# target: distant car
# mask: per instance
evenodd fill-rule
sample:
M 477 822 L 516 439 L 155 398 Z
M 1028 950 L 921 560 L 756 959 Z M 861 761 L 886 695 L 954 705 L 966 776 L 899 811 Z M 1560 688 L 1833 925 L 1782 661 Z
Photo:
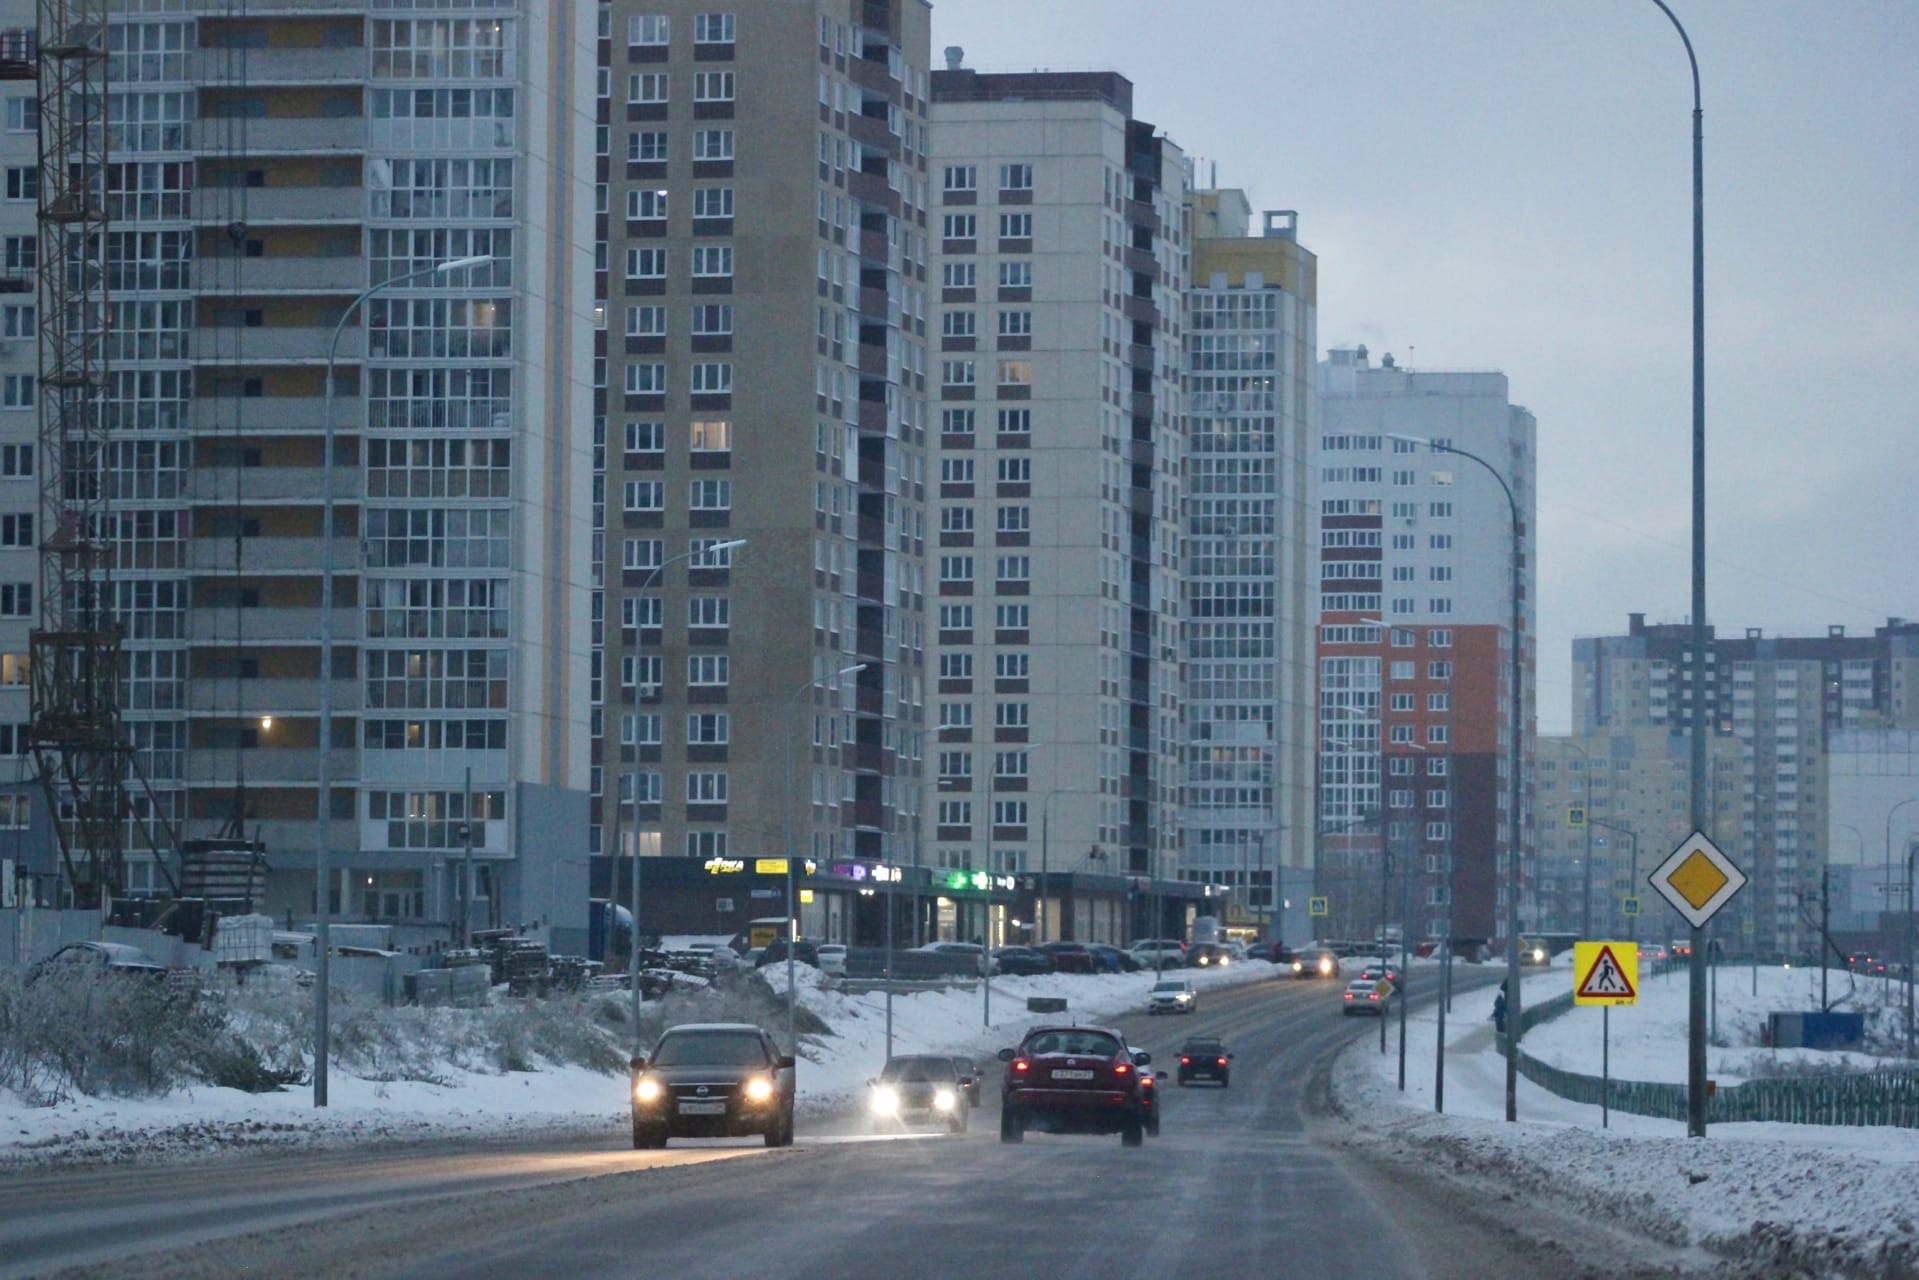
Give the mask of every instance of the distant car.
M 1202 968 L 1218 968 L 1227 967 L 1231 962 L 1231 954 L 1225 944 L 1208 942 L 1194 943 L 1186 952 L 1185 962 L 1189 967 Z
M 1166 979 L 1156 982 L 1149 994 L 1147 1009 L 1148 1014 L 1175 1013 L 1194 1013 L 1197 1007 L 1197 993 L 1190 982 L 1182 979 Z
M 1144 1132 L 1149 1136 L 1158 1136 L 1160 1132 L 1160 1113 L 1158 1083 L 1166 1078 L 1166 1072 L 1151 1070 L 1140 1058 L 1137 1050 L 1129 1050 L 1135 1054 L 1134 1062 L 1139 1069 Z
M 818 965 L 822 973 L 833 976 L 845 977 L 848 947 L 844 944 L 832 943 L 819 944 L 817 949 Z
M 1178 940 L 1166 939 L 1152 939 L 1136 942 L 1130 951 L 1143 970 L 1185 967 L 1186 944 Z
M 964 958 L 972 960 L 972 967 L 977 970 L 983 956 L 987 954 L 985 946 L 977 943 L 954 941 L 937 941 L 914 948 L 914 950 Z
M 62 946 L 33 968 L 33 977 L 52 977 L 60 974 L 84 971 L 134 976 L 164 980 L 168 972 L 166 966 L 154 962 L 140 949 L 128 944 L 97 941 L 83 941 Z
M 1229 940 L 1223 944 L 1231 959 L 1237 962 L 1244 961 L 1247 956 L 1247 945 L 1239 941 Z
M 766 1147 L 790 1146 L 794 1138 L 795 1058 L 782 1054 L 771 1035 L 754 1024 L 683 1024 L 666 1030 L 650 1056 L 634 1056 L 630 1063 L 630 1091 L 633 1144 L 636 1149 L 664 1147 L 670 1138 L 763 1135 Z
M 1304 979 L 1321 978 L 1336 978 L 1340 976 L 1342 967 L 1339 955 L 1331 949 L 1322 947 L 1306 947 L 1295 952 L 1291 964 L 1292 971 L 1296 977 Z
M 1036 945 L 1033 949 L 1049 957 L 1054 967 L 1054 972 L 1092 974 L 1099 968 L 1094 957 L 1084 944 L 1068 941 L 1055 941 Z
M 1181 1088 L 1193 1080 L 1204 1079 L 1216 1081 L 1223 1087 L 1229 1087 L 1231 1054 L 1223 1042 L 1215 1037 L 1192 1037 L 1180 1047 L 1176 1081 Z
M 1029 1127 L 1052 1133 L 1120 1134 L 1123 1146 L 1136 1147 L 1144 1142 L 1147 1121 L 1142 1078 L 1151 1061 L 1149 1053 L 1129 1049 L 1118 1032 L 1096 1027 L 1054 1026 L 1030 1030 L 1018 1048 L 1002 1049 L 998 1056 L 1004 1064 L 1000 1139 L 1006 1143 L 1021 1143 Z
M 913 1124 L 938 1124 L 957 1134 L 966 1131 L 968 1120 L 964 1091 L 954 1059 L 950 1056 L 912 1055 L 889 1058 L 879 1076 L 870 1082 L 870 1109 L 875 1130 L 882 1132 Z
M 981 1105 L 981 1087 L 982 1072 L 977 1064 L 970 1057 L 956 1057 L 952 1059 L 961 1088 L 970 1107 L 977 1108 Z
M 1116 947 L 1109 944 L 1089 943 L 1086 948 L 1093 956 L 1099 971 L 1113 973 L 1138 971 L 1139 967 L 1138 962 L 1127 953 Z
M 1391 996 L 1379 994 L 1376 981 L 1360 979 L 1349 983 L 1343 994 L 1342 1007 L 1343 1015 L 1356 1015 L 1373 1014 L 1384 1016 L 1390 1004 Z
M 998 949 L 993 955 L 999 974 L 1010 976 L 1027 976 L 1049 974 L 1055 970 L 1050 956 L 1031 948 L 1020 946 L 1008 946 Z
M 1360 975 L 1363 980 L 1376 981 L 1382 978 L 1392 983 L 1397 991 L 1402 991 L 1406 988 L 1397 962 L 1376 960 L 1367 964 Z
M 1536 938 L 1522 938 L 1520 942 L 1520 963 L 1524 966 L 1540 966 L 1549 964 L 1551 957 L 1551 951 L 1545 940 Z

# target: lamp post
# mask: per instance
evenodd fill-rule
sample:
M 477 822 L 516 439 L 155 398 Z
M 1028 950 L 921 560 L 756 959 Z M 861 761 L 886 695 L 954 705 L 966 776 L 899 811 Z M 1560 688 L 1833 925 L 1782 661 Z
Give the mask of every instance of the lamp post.
M 1892 833 L 1894 816 L 1906 807 L 1919 802 L 1919 795 L 1894 804 L 1887 812 L 1885 827 L 1885 858 L 1881 892 L 1889 909 L 1894 896 L 1892 874 L 1893 863 L 1892 852 Z M 1883 912 L 1881 929 L 1883 932 Z
M 816 677 L 799 686 L 789 698 L 789 729 L 786 740 L 785 759 L 785 801 L 783 809 L 786 874 L 786 906 L 788 923 L 786 1012 L 789 1051 L 797 1057 L 798 1049 L 796 1030 L 796 951 L 799 934 L 795 885 L 795 865 L 798 860 L 794 846 L 792 822 L 794 799 L 793 741 L 798 736 L 800 700 L 808 691 L 833 683 L 846 676 L 864 670 L 868 664 L 860 663 L 844 667 L 830 674 Z M 889 895 L 888 908 L 890 913 L 892 903 Z
M 1705 569 L 1705 460 L 1703 193 L 1703 111 L 1698 65 L 1688 34 L 1665 0 L 1653 0 L 1677 30 L 1687 53 L 1693 88 L 1692 139 L 1693 146 L 1692 253 L 1693 301 L 1691 611 L 1690 662 L 1694 698 L 1690 742 L 1690 817 L 1695 830 L 1705 833 L 1711 822 L 1707 761 L 1707 641 Z M 1687 1136 L 1706 1136 L 1706 1048 L 1704 1028 L 1706 980 L 1703 930 L 1694 926 L 1690 935 Z
M 316 884 L 315 1054 L 313 1072 L 313 1106 L 328 1106 L 330 939 L 330 851 L 333 649 L 333 552 L 335 528 L 335 440 L 334 407 L 338 345 L 346 324 L 372 295 L 412 280 L 491 263 L 493 255 L 475 255 L 401 273 L 363 290 L 345 307 L 332 332 L 328 348 L 323 398 L 323 424 L 319 706 L 319 736 L 317 765 Z
M 635 1054 L 640 1053 L 641 961 L 641 862 L 643 843 L 639 823 L 640 794 L 638 761 L 639 753 L 636 741 L 635 752 L 636 766 L 632 774 L 634 810 L 632 883 L 630 887 L 632 926 L 628 971 L 632 1019 L 635 1038 Z M 664 559 L 650 570 L 635 593 L 636 607 L 634 644 L 636 717 L 638 706 L 643 704 L 644 688 L 640 663 L 640 640 L 645 628 L 644 599 L 669 566 L 684 561 L 705 561 L 707 557 L 729 552 L 747 544 L 748 539 L 740 538 L 703 546 L 697 546 Z M 616 787 L 615 826 L 620 805 Z
M 1522 552 L 1523 528 L 1520 510 L 1508 482 L 1498 469 L 1478 455 L 1452 445 L 1419 437 L 1385 433 L 1388 437 L 1422 443 L 1437 452 L 1449 453 L 1474 461 L 1496 480 L 1509 505 L 1512 549 L 1510 693 L 1509 794 L 1508 833 L 1509 852 L 1506 919 L 1507 967 L 1507 1025 L 1512 1029 L 1506 1058 L 1505 1119 L 1511 1123 L 1517 1121 L 1517 1046 L 1520 1031 L 1519 900 L 1521 889 L 1521 771 L 1523 732 L 1523 653 L 1522 618 L 1524 574 Z

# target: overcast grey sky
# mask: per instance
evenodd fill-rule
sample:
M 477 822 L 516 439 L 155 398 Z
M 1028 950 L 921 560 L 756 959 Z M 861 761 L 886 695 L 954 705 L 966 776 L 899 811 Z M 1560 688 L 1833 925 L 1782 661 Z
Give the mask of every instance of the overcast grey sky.
M 1690 601 L 1690 77 L 1679 35 L 1649 0 L 935 0 L 933 46 L 963 45 L 968 65 L 985 70 L 1114 68 L 1135 82 L 1135 110 L 1263 207 L 1298 209 L 1301 241 L 1318 255 L 1320 350 L 1359 343 L 1420 368 L 1499 368 L 1540 424 L 1540 727 L 1560 733 L 1569 725 L 1571 638 L 1624 631 L 1628 611 L 1683 621 Z M 1916 0 L 1671 0 L 1699 58 L 1705 109 L 1709 619 L 1721 630 L 1807 633 L 1919 616 L 1919 34 Z

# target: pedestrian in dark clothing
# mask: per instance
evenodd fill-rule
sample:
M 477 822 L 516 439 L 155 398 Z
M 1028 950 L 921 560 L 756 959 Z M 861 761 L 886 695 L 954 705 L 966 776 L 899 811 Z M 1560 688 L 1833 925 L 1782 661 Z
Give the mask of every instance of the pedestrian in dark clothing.
M 1495 1024 L 1496 1033 L 1503 1035 L 1505 1031 L 1507 1002 L 1507 997 L 1504 983 L 1497 994 L 1493 1005 L 1492 1018 Z

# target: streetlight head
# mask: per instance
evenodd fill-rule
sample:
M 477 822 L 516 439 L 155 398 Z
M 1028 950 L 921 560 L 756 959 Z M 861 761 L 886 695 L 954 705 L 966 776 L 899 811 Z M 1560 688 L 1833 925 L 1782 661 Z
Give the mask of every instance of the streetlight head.
M 708 547 L 704 550 L 709 554 L 738 548 L 748 544 L 749 539 L 739 538 L 718 543 Z
M 493 254 L 484 254 L 464 257 L 440 263 L 434 267 L 435 272 L 446 273 L 460 269 L 481 266 L 493 262 Z
M 835 673 L 835 678 L 859 672 L 867 668 L 868 663 L 859 663 L 843 668 Z
M 1415 436 L 1399 433 L 1392 433 L 1388 432 L 1383 434 L 1385 438 L 1410 442 L 1431 447 L 1435 449 L 1441 448 L 1435 442 L 1428 438 Z

